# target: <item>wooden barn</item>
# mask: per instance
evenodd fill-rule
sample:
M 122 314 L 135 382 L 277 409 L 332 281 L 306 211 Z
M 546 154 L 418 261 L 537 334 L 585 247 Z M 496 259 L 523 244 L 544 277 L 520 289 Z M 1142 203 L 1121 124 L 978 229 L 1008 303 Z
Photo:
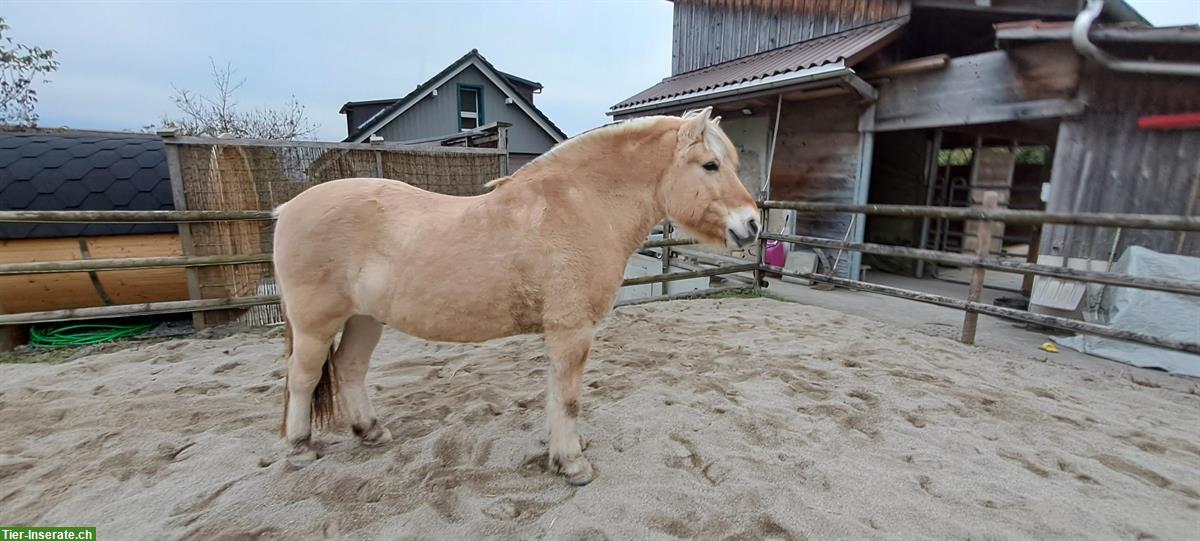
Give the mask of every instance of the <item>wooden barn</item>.
M 1200 111 L 1200 28 L 1153 28 L 1124 2 L 1077 0 L 855 0 L 842 2 L 675 0 L 672 73 L 661 82 L 612 106 L 608 113 L 618 119 L 713 106 L 741 153 L 741 177 L 762 199 L 965 207 L 981 205 L 983 191 L 999 191 L 1001 207 L 1067 212 L 1114 212 L 1189 215 L 1194 213 L 1200 180 L 1200 137 L 1194 112 Z M 1200 255 L 1200 239 L 1180 233 L 1103 230 L 1074 233 L 1071 227 L 995 226 L 992 252 L 1018 259 L 1101 269 L 1128 246 L 1141 245 L 1161 252 Z M 866 241 L 955 252 L 974 252 L 973 223 L 945 220 L 802 214 L 772 209 L 768 230 L 840 240 Z M 836 275 L 859 277 L 866 266 L 896 274 L 921 276 L 939 272 L 913 260 L 854 254 L 836 264 Z M 1030 295 L 1033 283 L 1012 275 L 1020 292 Z M 1072 42 L 1072 27 L 1082 25 L 1083 43 Z

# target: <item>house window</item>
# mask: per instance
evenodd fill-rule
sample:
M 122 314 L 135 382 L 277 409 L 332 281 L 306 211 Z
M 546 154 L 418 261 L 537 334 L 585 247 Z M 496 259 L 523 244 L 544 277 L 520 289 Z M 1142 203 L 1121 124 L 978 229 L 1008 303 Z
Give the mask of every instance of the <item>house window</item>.
M 470 130 L 478 127 L 484 123 L 483 117 L 482 86 L 461 84 L 458 87 L 458 104 L 459 126 L 460 131 Z

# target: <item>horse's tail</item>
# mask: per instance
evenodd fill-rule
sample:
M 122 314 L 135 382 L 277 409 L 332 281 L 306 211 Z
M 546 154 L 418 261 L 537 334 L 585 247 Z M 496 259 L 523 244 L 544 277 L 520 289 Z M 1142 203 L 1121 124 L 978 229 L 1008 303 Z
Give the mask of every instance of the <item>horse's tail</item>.
M 335 342 L 331 341 L 322 370 L 321 376 L 315 389 L 312 401 L 311 416 L 312 423 L 319 428 L 323 428 L 331 425 L 337 420 L 336 395 L 337 391 L 336 387 L 333 357 L 336 349 Z
M 321 376 L 313 392 L 311 411 L 310 415 L 312 423 L 320 428 L 330 425 L 336 420 L 337 415 L 335 395 L 336 389 L 333 357 L 336 347 L 335 341 L 331 341 L 328 353 L 322 367 Z M 281 299 L 281 310 L 284 320 L 284 354 L 283 358 L 286 364 L 293 353 L 293 335 L 290 321 L 285 308 Z M 286 435 L 288 407 L 289 403 L 288 376 L 285 376 L 283 407 L 283 415 L 279 429 L 280 435 Z

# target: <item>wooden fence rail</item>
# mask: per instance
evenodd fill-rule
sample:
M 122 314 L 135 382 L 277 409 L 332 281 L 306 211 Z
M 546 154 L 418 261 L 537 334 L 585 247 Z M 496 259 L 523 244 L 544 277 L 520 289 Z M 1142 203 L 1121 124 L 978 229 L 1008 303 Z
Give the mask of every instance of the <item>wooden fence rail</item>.
M 0 275 L 14 275 L 77 272 L 87 272 L 182 267 L 194 267 L 262 263 L 272 263 L 272 254 L 254 254 L 250 255 L 181 256 L 76 260 L 0 264 Z M 698 242 L 690 239 L 677 239 L 666 241 L 651 241 L 644 244 L 642 249 L 694 244 Z M 671 280 L 688 278 L 684 277 Z
M 1051 213 L 1039 211 L 1002 209 L 988 211 L 980 208 L 962 207 L 936 207 L 905 205 L 863 205 L 784 201 L 763 201 L 760 207 L 768 209 L 780 209 L 819 213 L 854 213 L 881 216 L 989 221 L 1024 224 L 1055 224 L 1166 230 L 1195 232 L 1200 231 L 1200 217 L 1160 215 L 1096 213 Z
M 1069 214 L 1019 210 L 997 209 L 998 192 L 985 192 L 984 207 L 959 208 L 895 205 L 860 205 L 787 201 L 765 201 L 759 204 L 763 209 L 782 209 L 819 213 L 844 212 L 880 216 L 974 220 L 979 222 L 974 236 L 977 248 L 975 256 L 897 246 L 841 241 L 800 235 L 764 234 L 760 238 L 826 248 L 836 248 L 871 254 L 903 257 L 970 267 L 974 268 L 967 299 L 965 300 L 809 272 L 793 272 L 765 264 L 760 251 L 760 269 L 790 276 L 964 310 L 961 342 L 974 344 L 978 313 L 1007 319 L 1200 354 L 1200 343 L 1186 342 L 1098 324 L 985 304 L 978 302 L 986 270 L 1047 276 L 1063 279 L 1200 296 L 1200 282 L 1134 276 L 1117 273 L 1074 269 L 992 258 L 987 255 L 991 243 L 992 223 L 1057 224 L 1183 231 L 1200 231 L 1200 218 L 1185 216 L 1095 213 Z
M 622 283 L 622 287 L 680 280 L 704 277 L 708 277 L 734 273 L 752 271 L 756 269 L 758 265 L 754 263 L 747 264 L 726 266 L 682 272 L 676 272 L 625 279 Z
M 1010 319 L 1196 353 L 1200 353 L 1200 345 L 1069 319 L 1039 314 L 812 273 L 797 273 L 763 264 L 761 249 L 758 263 L 745 263 L 737 259 L 705 254 L 685 255 L 716 267 L 668 273 L 669 263 L 684 254 L 671 254 L 670 247 L 696 244 L 696 240 L 667 238 L 643 243 L 642 249 L 662 249 L 665 255 L 663 274 L 625 279 L 622 287 L 741 273 L 766 271 L 965 310 L 972 315 L 980 313 Z M 1120 214 L 1061 214 L 1030 211 L 883 205 L 853 205 L 780 201 L 765 201 L 761 207 L 812 212 L 842 212 L 918 218 L 938 218 L 1035 224 L 1042 223 L 1187 231 L 1200 231 L 1200 217 Z M 1178 280 L 1136 277 L 1117 273 L 1079 270 L 976 256 L 877 244 L 848 242 L 797 235 L 765 234 L 761 238 L 808 245 L 911 258 L 997 271 L 1030 274 L 1200 296 L 1200 283 Z M 0 315 L 0 325 L 9 325 L 242 308 L 280 302 L 277 295 L 136 304 Z M 2 211 L 0 222 L 179 223 L 222 221 L 265 221 L 274 219 L 270 211 Z M 181 256 L 1 264 L 0 275 L 64 272 L 88 272 L 129 269 L 270 263 L 271 253 L 223 256 Z M 617 306 L 672 299 L 698 297 L 740 287 L 730 286 L 620 302 Z
M 259 296 L 160 302 L 66 309 L 9 314 L 0 314 L 0 326 L 40 323 L 59 322 L 121 317 L 143 316 L 238 308 L 248 308 L 254 306 L 279 303 L 279 295 L 263 295 Z
M 724 292 L 745 289 L 745 286 L 725 286 L 721 287 L 702 289 L 671 294 L 665 295 L 624 300 L 614 303 L 614 307 L 619 307 L 644 304 L 661 301 L 677 300 L 699 298 L 705 297 Z
M 1010 320 L 1046 326 L 1117 339 L 1137 342 L 1159 347 L 1200 354 L 1200 343 L 1187 342 L 1071 319 L 1034 313 L 905 289 L 807 272 L 792 272 L 776 266 L 762 265 L 764 270 L 784 275 L 837 285 L 858 290 L 879 293 L 891 296 L 1004 318 Z
M 816 247 L 851 250 L 869 254 L 903 257 L 966 267 L 977 267 L 1004 272 L 1039 275 L 1071 280 L 1087 281 L 1109 285 L 1171 292 L 1192 295 L 1200 295 L 1200 283 L 1181 280 L 1141 277 L 1109 272 L 1083 270 L 993 258 L 979 258 L 974 256 L 930 250 L 880 244 L 847 242 L 808 236 L 772 234 L 762 234 L 763 238 Z
M 190 210 L 159 210 L 157 211 L 0 211 L 0 222 L 19 223 L 53 223 L 76 222 L 99 223 L 188 223 L 222 221 L 266 221 L 273 220 L 272 212 L 255 210 L 235 211 Z
M 57 309 L 50 311 L 0 314 L 0 326 L 128 317 L 142 317 L 146 315 L 212 311 L 216 309 L 247 308 L 281 302 L 279 295 L 259 295 L 218 299 L 135 303 L 131 305 L 123 305 Z M 144 258 L 67 260 L 63 262 L 45 262 L 0 264 L 0 276 L 55 272 L 86 272 L 142 269 L 189 268 L 193 266 L 234 265 L 271 263 L 271 253 L 261 253 L 242 256 L 175 256 Z M 0 212 L 0 221 L 148 222 L 152 221 L 174 223 L 232 220 L 270 220 L 270 212 L 184 211 L 96 211 L 104 217 L 91 221 L 91 211 L 52 211 L 48 217 L 37 211 L 37 220 L 26 220 L 28 212 Z M 708 258 L 705 262 L 723 266 L 625 279 L 621 286 L 675 281 L 691 278 L 728 275 L 757 269 L 757 263 L 730 265 L 730 259 L 718 260 Z M 738 289 L 740 285 L 730 287 L 696 290 L 683 293 L 618 302 L 616 306 L 625 306 L 657 300 L 681 299 L 712 294 L 727 289 Z M 645 242 L 642 249 L 695 245 L 698 241 L 690 239 L 666 239 Z
M 272 254 L 250 255 L 184 256 L 172 256 L 114 259 L 96 259 L 0 264 L 0 275 L 12 275 L 75 272 L 87 272 L 181 267 L 193 267 L 261 263 L 271 263 Z
M 699 244 L 697 240 L 685 238 L 678 239 L 667 239 L 648 241 L 643 244 L 641 248 L 646 249 L 678 246 Z
M 0 314 L 0 326 L 121 317 L 142 316 L 248 307 L 279 303 L 279 295 L 262 295 L 260 296 L 161 302 L 68 309 L 10 314 Z M 638 285 L 736 273 L 754 270 L 759 265 L 753 263 L 679 272 L 626 279 L 621 286 Z M 730 289 L 737 289 L 745 286 L 730 286 L 619 302 L 615 306 L 622 306 L 657 300 L 691 298 Z

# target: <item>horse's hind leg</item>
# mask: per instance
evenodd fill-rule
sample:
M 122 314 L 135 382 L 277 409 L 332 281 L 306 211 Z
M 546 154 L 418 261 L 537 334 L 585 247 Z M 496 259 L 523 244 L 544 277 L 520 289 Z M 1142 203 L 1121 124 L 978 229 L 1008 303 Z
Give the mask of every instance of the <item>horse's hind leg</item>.
M 292 348 L 288 361 L 288 374 L 286 387 L 284 436 L 291 449 L 286 461 L 291 467 L 298 468 L 305 466 L 319 457 L 311 442 L 312 411 L 314 399 L 314 391 L 323 376 L 333 337 L 327 338 L 293 329 Z
M 334 360 L 341 399 L 342 412 L 347 415 L 354 433 L 367 445 L 380 445 L 391 441 L 391 434 L 378 420 L 376 413 L 367 395 L 365 382 L 371 356 L 381 336 L 383 325 L 370 316 L 353 316 L 347 321 L 339 346 L 334 356 Z
M 593 478 L 593 470 L 589 461 L 583 456 L 581 440 L 577 432 L 577 419 L 581 410 L 582 375 L 592 342 L 593 328 L 588 326 L 580 329 L 547 331 L 545 338 L 551 365 L 550 376 L 547 398 L 547 416 L 549 427 L 549 454 L 550 466 L 567 477 L 569 483 L 579 486 L 588 484 Z

